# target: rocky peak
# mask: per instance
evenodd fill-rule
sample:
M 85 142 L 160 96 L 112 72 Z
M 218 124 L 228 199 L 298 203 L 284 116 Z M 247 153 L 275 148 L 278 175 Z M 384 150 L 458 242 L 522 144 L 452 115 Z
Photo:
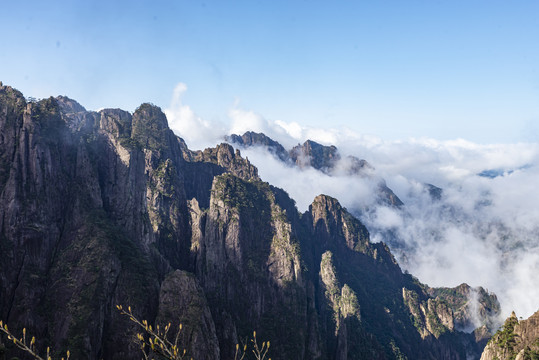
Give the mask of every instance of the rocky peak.
M 454 315 L 455 328 L 462 331 L 471 332 L 479 327 L 485 326 L 486 332 L 486 336 L 489 337 L 499 325 L 498 320 L 501 311 L 499 303 L 495 294 L 490 293 L 481 287 L 472 287 L 465 283 L 453 288 L 442 287 L 438 288 L 427 288 L 426 291 L 430 296 L 446 303 L 452 308 Z
M 443 192 L 443 189 L 431 184 L 425 184 L 426 191 L 427 191 L 430 197 L 433 201 L 437 201 L 441 200 Z
M 182 157 L 185 161 L 186 171 L 184 174 L 184 181 L 186 194 L 189 199 L 196 197 L 201 208 L 208 208 L 210 204 L 210 193 L 214 178 L 219 175 L 228 172 L 244 180 L 259 180 L 257 168 L 251 164 L 247 158 L 242 158 L 239 150 L 234 151 L 233 147 L 226 143 L 218 145 L 214 148 L 208 148 L 202 151 L 201 150 L 193 151 L 189 150 L 181 138 L 177 138 Z
M 344 208 L 340 204 L 337 199 L 331 197 L 326 195 L 318 195 L 310 206 L 308 212 L 312 218 L 312 223 L 315 230 L 322 234 L 332 234 L 332 238 L 342 238 L 347 247 L 356 251 L 365 251 L 365 247 L 369 244 L 369 233 L 365 226 L 360 221 L 355 218 Z
M 518 325 L 515 328 L 515 332 L 519 334 L 521 338 L 529 342 L 531 342 L 539 340 L 539 311 L 536 312 L 526 320 L 519 321 Z M 513 315 L 516 316 L 513 311 Z
M 129 112 L 119 109 L 104 109 L 99 112 L 100 117 L 99 120 L 99 129 L 120 139 L 125 142 L 127 139 L 131 139 L 132 125 L 132 116 Z
M 345 158 L 341 159 L 340 163 L 334 169 L 334 171 L 344 171 L 348 175 L 358 175 L 362 176 L 367 175 L 374 170 L 374 167 L 367 162 L 366 160 L 358 158 L 354 156 L 346 156 Z
M 16 89 L 10 86 L 4 85 L 0 85 L 0 103 L 4 109 L 2 110 L 8 110 L 3 107 L 7 107 L 9 105 L 13 106 L 13 105 L 17 104 L 26 106 L 26 101 L 22 93 Z
M 399 207 L 404 205 L 404 204 L 400 199 L 387 185 L 385 181 L 386 180 L 381 179 L 378 183 L 378 191 L 379 197 L 381 202 L 391 206 Z
M 316 197 L 313 202 L 309 207 L 309 211 L 311 214 L 313 222 L 313 226 L 317 226 L 321 222 L 324 224 L 328 231 L 331 231 L 337 227 L 340 223 L 342 208 L 338 200 L 332 197 L 325 195 L 321 194 Z
M 56 97 L 56 100 L 62 111 L 66 113 L 70 113 L 85 112 L 86 110 L 84 107 L 74 100 L 69 98 L 61 95 Z
M 417 330 L 423 339 L 432 336 L 438 338 L 443 334 L 454 329 L 454 318 L 452 310 L 447 303 L 437 298 L 436 299 L 430 298 L 423 300 L 414 292 L 403 287 L 403 297 L 404 303 L 408 306 L 410 313 L 414 319 L 414 324 Z
M 310 166 L 318 170 L 321 170 L 327 173 L 333 166 L 336 161 L 340 160 L 340 156 L 335 146 L 325 146 L 311 140 L 307 140 L 303 145 L 299 145 L 299 144 L 290 150 L 290 158 L 300 167 L 305 167 Z
M 43 136 L 53 143 L 58 142 L 64 133 L 66 123 L 61 115 L 61 110 L 58 103 L 55 98 L 50 97 L 36 102 L 28 102 L 23 115 L 24 123 L 27 128 L 35 128 Z
M 138 106 L 132 118 L 132 129 L 131 138 L 139 143 L 144 148 L 152 150 L 157 150 L 168 145 L 167 138 L 167 132 L 171 132 L 168 127 L 168 122 L 165 115 L 158 106 L 147 103 Z
M 268 148 L 270 152 L 277 156 L 281 160 L 287 162 L 290 158 L 288 153 L 282 145 L 269 137 L 262 133 L 258 133 L 250 131 L 248 131 L 241 136 L 234 134 L 225 137 L 225 140 L 229 142 L 234 143 L 241 145 L 245 147 L 258 146 L 264 146 Z
M 251 164 L 247 158 L 242 158 L 240 150 L 236 150 L 229 144 L 223 143 L 213 148 L 208 148 L 202 151 L 191 152 L 191 154 L 186 158 L 189 158 L 196 162 L 203 162 L 215 164 L 227 170 L 233 174 L 243 179 L 247 180 L 254 179 L 259 180 L 257 168 Z
M 8 179 L 16 146 L 19 141 L 20 131 L 23 120 L 22 114 L 26 108 L 26 101 L 22 93 L 12 87 L 2 85 L 0 88 L 0 191 L 2 191 L 4 185 Z
M 8 127 L 12 128 L 18 120 L 22 120 L 21 114 L 27 106 L 27 103 L 22 93 L 15 89 L 9 86 L 0 86 L 0 130 L 3 130 L 0 134 L 1 143 L 8 140 L 4 134 Z
M 168 129 L 168 121 L 165 114 L 162 112 L 161 108 L 153 104 L 149 103 L 143 103 L 136 109 L 133 115 L 134 119 L 134 123 L 139 122 L 149 127 L 148 130 L 153 131 L 158 131 L 164 129 Z

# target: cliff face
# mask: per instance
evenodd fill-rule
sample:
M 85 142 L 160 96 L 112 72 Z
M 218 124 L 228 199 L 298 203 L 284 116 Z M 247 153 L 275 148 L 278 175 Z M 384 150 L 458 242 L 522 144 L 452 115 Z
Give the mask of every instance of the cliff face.
M 69 348 L 75 359 L 140 359 L 139 349 L 130 339 L 137 329 L 116 311 L 115 304 L 130 305 L 138 317 L 159 323 L 184 323 L 184 347 L 197 359 L 230 359 L 237 345 L 255 329 L 259 339 L 270 339 L 272 359 L 463 359 L 480 353 L 473 335 L 455 330 L 457 307 L 443 304 L 412 276 L 402 273 L 386 245 L 370 243 L 368 230 L 333 198 L 320 194 L 306 213 L 300 214 L 286 192 L 261 181 L 254 167 L 227 143 L 196 153 L 170 131 L 164 114 L 155 105 L 143 104 L 133 114 L 113 108 L 91 113 L 72 100 L 62 97 L 27 103 L 21 93 L 5 85 L 0 88 L 0 303 L 0 316 L 17 334 L 24 326 L 39 339 L 38 347 L 52 346 L 57 352 Z
M 507 360 L 511 359 L 520 360 L 532 360 L 539 359 L 539 310 L 528 319 L 519 321 L 514 312 L 505 322 L 503 328 L 498 331 L 490 340 L 482 353 L 481 360 Z
M 468 332 L 474 331 L 477 341 L 482 341 L 485 345 L 491 333 L 496 330 L 499 325 L 497 320 L 501 310 L 496 295 L 490 293 L 481 287 L 473 288 L 466 284 L 462 284 L 454 288 L 427 288 L 428 294 L 437 300 L 445 303 L 453 309 L 454 328 Z M 476 322 L 480 322 L 482 326 L 476 329 Z

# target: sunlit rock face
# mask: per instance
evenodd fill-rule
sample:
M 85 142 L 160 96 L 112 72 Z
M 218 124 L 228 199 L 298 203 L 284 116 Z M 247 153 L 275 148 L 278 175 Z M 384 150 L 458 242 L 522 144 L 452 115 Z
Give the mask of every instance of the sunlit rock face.
M 531 360 L 539 358 L 539 310 L 526 320 L 519 320 L 514 312 L 511 315 L 505 322 L 503 326 L 490 340 L 486 346 L 481 356 L 481 360 L 492 360 L 496 359 L 503 360 L 513 359 L 518 360 Z

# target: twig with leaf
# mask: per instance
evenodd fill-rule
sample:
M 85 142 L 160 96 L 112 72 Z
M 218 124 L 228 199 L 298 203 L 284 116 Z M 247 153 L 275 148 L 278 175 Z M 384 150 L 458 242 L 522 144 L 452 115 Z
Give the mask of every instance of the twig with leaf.
M 24 351 L 32 356 L 37 360 L 52 360 L 50 347 L 47 347 L 46 356 L 45 358 L 41 357 L 38 353 L 36 349 L 36 340 L 35 336 L 27 337 L 27 333 L 26 328 L 23 328 L 23 335 L 20 339 L 13 335 L 6 324 L 0 321 L 0 331 L 7 335 L 8 340 L 12 341 L 15 346 Z M 61 360 L 69 360 L 70 356 L 70 351 L 67 349 L 66 358 L 62 357 Z M 30 338 L 30 341 L 27 339 Z
M 126 310 L 120 305 L 116 305 L 121 314 L 128 316 L 131 321 L 143 328 L 147 335 L 146 336 L 142 333 L 137 333 L 137 340 L 143 353 L 144 359 L 148 360 L 151 359 L 152 352 L 171 360 L 183 360 L 186 355 L 186 349 L 181 350 L 179 344 L 180 334 L 182 330 L 182 324 L 179 324 L 173 343 L 167 338 L 171 327 L 171 323 L 168 323 L 163 330 L 158 324 L 155 328 L 148 324 L 147 320 L 138 320 L 133 314 L 130 306 Z
M 262 343 L 259 347 L 256 337 L 256 331 L 254 331 L 251 339 L 249 340 L 252 345 L 252 352 L 256 360 L 265 360 L 269 350 L 270 345 L 269 341 Z M 242 360 L 246 358 L 248 346 L 247 344 L 248 342 L 246 338 L 244 341 L 240 341 L 244 344 L 242 348 L 239 344 L 236 344 L 236 350 L 234 360 Z M 271 358 L 266 359 L 271 360 Z

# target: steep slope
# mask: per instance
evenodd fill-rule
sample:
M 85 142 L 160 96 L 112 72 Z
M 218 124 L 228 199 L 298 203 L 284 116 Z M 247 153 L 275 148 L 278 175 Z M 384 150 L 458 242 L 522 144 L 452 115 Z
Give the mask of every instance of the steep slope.
M 152 323 L 181 322 L 185 324 L 185 346 L 191 356 L 204 359 L 230 359 L 236 347 L 255 329 L 260 339 L 271 339 L 271 357 L 277 359 L 462 359 L 478 357 L 481 350 L 473 335 L 455 330 L 457 306 L 449 305 L 410 275 L 402 273 L 386 245 L 370 243 L 368 230 L 333 198 L 320 194 L 304 214 L 300 214 L 286 192 L 261 181 L 255 168 L 227 143 L 196 153 L 171 132 L 160 108 L 144 103 L 132 114 L 115 108 L 91 113 L 66 96 L 27 103 L 21 93 L 4 85 L 0 89 L 0 316 L 16 334 L 24 327 L 39 338 L 38 348 L 50 344 L 57 353 L 69 348 L 75 359 L 139 359 L 139 348 L 130 340 L 137 329 L 116 311 L 115 304 L 131 305 L 136 315 Z M 19 354 L 6 343 L 8 354 Z
M 477 341 L 483 341 L 486 345 L 486 341 L 499 325 L 497 319 L 501 311 L 496 295 L 490 293 L 481 287 L 473 288 L 466 284 L 462 284 L 454 288 L 426 288 L 429 295 L 446 303 L 451 307 L 454 313 L 454 328 L 468 332 L 474 331 Z M 483 325 L 475 330 L 475 323 L 479 321 Z
M 36 103 L 27 103 L 20 92 L 3 86 L 0 90 L 0 125 L 3 172 L 0 213 L 0 245 L 3 260 L 0 264 L 0 316 L 15 329 L 26 326 L 39 336 L 42 345 L 47 343 L 57 350 L 69 348 L 77 358 L 110 358 L 113 353 L 124 358 L 138 358 L 129 336 L 135 330 L 113 310 L 113 304 L 130 303 L 143 318 L 154 319 L 157 309 L 160 282 L 171 268 L 190 268 L 190 228 L 182 174 L 183 163 L 177 137 L 169 130 L 163 112 L 149 104 L 142 105 L 133 115 L 120 110 L 104 110 L 98 113 L 85 111 L 76 103 L 66 98 L 49 98 Z

